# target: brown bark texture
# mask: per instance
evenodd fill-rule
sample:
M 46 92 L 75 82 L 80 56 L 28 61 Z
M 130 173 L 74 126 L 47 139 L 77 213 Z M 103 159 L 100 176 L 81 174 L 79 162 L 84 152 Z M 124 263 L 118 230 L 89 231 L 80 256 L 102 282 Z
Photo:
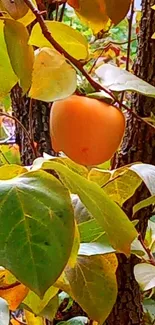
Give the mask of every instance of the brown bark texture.
M 117 272 L 118 286 L 118 295 L 116 303 L 110 315 L 105 323 L 107 325 L 144 325 L 141 293 L 134 277 L 133 270 L 135 264 L 137 264 L 137 257 L 132 256 L 128 259 L 122 255 L 118 255 L 119 265 Z M 155 130 L 144 123 L 140 122 L 133 117 L 132 114 L 127 113 L 126 117 L 127 123 L 126 131 L 120 154 L 116 158 L 116 168 L 124 165 L 138 161 L 144 163 L 155 164 Z M 135 72 L 137 76 L 155 86 L 155 41 L 151 39 L 151 37 L 155 31 L 155 11 L 150 8 L 154 5 L 154 0 L 142 0 L 142 15 L 139 38 L 139 43 L 137 57 L 134 68 Z M 141 95 L 133 94 L 132 97 L 132 109 L 136 111 L 141 117 L 150 117 L 151 112 L 155 113 L 155 99 L 146 97 Z M 130 219 L 131 219 L 131 207 L 137 202 L 145 198 L 148 194 L 144 184 L 129 201 L 125 204 L 124 209 Z M 136 216 L 139 220 L 138 230 L 144 236 L 150 214 L 150 209 L 145 209 Z

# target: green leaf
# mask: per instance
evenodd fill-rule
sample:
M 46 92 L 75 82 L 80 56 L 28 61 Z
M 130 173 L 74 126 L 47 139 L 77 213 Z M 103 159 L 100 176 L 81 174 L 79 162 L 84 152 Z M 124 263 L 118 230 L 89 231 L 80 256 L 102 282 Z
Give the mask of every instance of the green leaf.
M 152 252 L 155 252 L 155 246 L 154 248 L 155 240 L 155 223 L 150 220 L 149 219 L 147 229 L 145 237 L 145 242 L 146 244 Z
M 88 44 L 86 39 L 80 32 L 61 22 L 54 21 L 50 21 L 46 20 L 45 23 L 49 31 L 52 35 L 52 36 L 63 48 L 66 51 L 72 56 L 78 60 L 86 60 L 88 57 Z M 39 24 L 37 22 L 33 28 L 30 36 L 29 43 L 29 44 L 34 45 L 38 47 L 52 47 L 51 43 L 46 39 L 42 33 L 41 29 Z
M 87 97 L 94 98 L 99 100 L 103 100 L 103 101 L 108 103 L 110 104 L 113 102 L 113 98 L 108 94 L 104 91 L 102 90 L 103 91 L 93 93 L 89 93 L 88 92 Z
M 101 255 L 106 254 L 113 253 L 116 251 L 111 247 L 112 248 L 104 246 L 102 243 L 97 243 L 93 242 L 95 243 L 84 243 L 80 244 L 79 255 L 90 256 L 97 255 Z
M 10 110 L 11 106 L 11 99 L 10 94 L 7 94 L 1 101 L 2 105 L 3 105 L 6 112 Z
M 135 205 L 134 204 L 133 211 L 133 215 L 139 211 L 140 210 L 149 206 L 153 204 L 155 204 L 155 195 L 153 196 L 152 196 L 139 202 Z
M 109 170 L 111 166 L 111 161 L 109 161 L 111 160 L 107 161 L 97 166 L 98 169 Z
M 88 315 L 92 319 L 98 322 L 103 323 L 108 316 L 111 311 L 114 304 L 116 300 L 117 294 L 117 283 L 115 274 L 117 266 L 117 259 L 114 253 L 110 255 L 99 256 L 79 256 L 76 264 L 74 268 L 66 268 L 65 273 L 69 282 L 72 292 L 74 299 L 79 303 L 82 308 Z
M 43 154 L 44 158 L 38 158 L 33 161 L 33 171 L 36 166 L 36 169 L 40 168 L 43 162 L 47 159 L 61 163 L 68 167 L 68 168 L 72 170 L 78 174 L 82 176 L 87 177 L 88 175 L 88 169 L 85 167 L 74 162 L 70 159 L 67 157 L 57 157 L 51 156 L 45 153 Z
M 12 20 L 7 20 L 5 21 L 4 30 L 4 34 L 8 52 L 10 59 L 11 64 L 13 69 L 15 73 L 19 79 L 21 88 L 23 89 L 23 94 L 25 94 L 28 90 L 30 88 L 32 76 L 32 71 L 34 59 L 34 54 L 33 47 L 29 45 L 28 46 L 28 42 L 29 34 L 27 29 L 22 23 Z
M 1 62 L 0 67 L 0 99 L 2 99 L 6 97 L 11 90 L 13 86 L 17 83 L 18 79 L 13 70 L 8 56 L 6 44 L 4 38 L 4 34 L 3 27 L 4 29 L 3 21 L 0 20 L 0 61 Z
M 105 233 L 103 229 L 104 228 L 100 226 L 95 219 L 91 219 L 91 220 L 84 222 L 82 222 L 78 225 L 79 229 L 81 242 L 88 243 L 94 241 L 92 242 L 102 241 L 102 239 Z
M 35 59 L 33 68 L 32 79 L 32 83 L 29 95 L 32 98 L 48 102 L 59 100 L 69 96 L 75 92 L 76 88 L 76 81 L 77 83 L 76 75 L 76 71 L 66 62 L 65 58 L 54 49 L 47 48 L 43 48 L 35 51 Z
M 57 294 L 59 289 L 58 289 L 54 287 L 50 287 L 46 292 L 43 298 L 44 299 L 40 299 L 34 292 L 30 291 L 26 297 L 23 302 L 24 306 L 24 308 L 28 308 L 28 310 L 32 312 L 36 315 L 39 316 L 43 316 L 51 320 L 53 316 L 55 316 L 58 306 L 58 298 Z M 48 311 L 48 316 L 47 313 L 47 307 L 48 309 L 50 305 L 51 306 L 51 310 Z
M 100 81 L 103 86 L 108 88 L 112 91 L 120 92 L 125 91 L 135 91 L 135 92 L 143 94 L 150 97 L 155 97 L 155 87 L 154 87 L 126 70 L 123 70 L 113 65 L 109 64 L 104 64 L 97 68 L 95 72 Z
M 149 314 L 150 318 L 151 318 L 150 323 L 150 324 L 154 324 L 153 323 L 155 319 L 155 301 L 153 299 L 149 299 L 147 298 L 143 300 L 143 302 L 144 312 Z
M 143 291 L 149 290 L 155 287 L 155 266 L 147 263 L 140 263 L 142 264 L 137 264 L 134 268 L 134 273 L 136 280 L 140 286 Z
M 9 321 L 10 317 L 8 303 L 4 299 L 0 297 L 0 324 L 3 325 L 9 325 Z
M 151 194 L 151 195 L 155 195 L 155 166 L 148 164 L 135 164 L 130 167 L 130 169 L 131 169 L 139 175 L 139 176 L 143 181 L 147 187 Z
M 137 235 L 135 228 L 121 208 L 114 202 L 110 199 L 108 195 L 96 184 L 84 178 L 70 170 L 66 167 L 58 163 L 52 161 L 44 163 L 42 167 L 46 169 L 54 169 L 59 175 L 61 179 L 65 186 L 69 189 L 71 193 L 77 194 L 85 206 L 92 215 L 103 228 L 106 233 L 111 244 L 117 251 L 125 253 L 127 256 L 130 252 L 130 247 L 131 243 Z
M 14 144 L 16 145 L 0 145 L 0 160 L 2 163 L 3 164 L 12 164 L 21 165 L 20 154 L 18 145 Z
M 28 287 L 37 294 L 42 297 L 47 289 L 55 282 L 62 272 L 69 259 L 72 247 L 74 235 L 74 216 L 68 192 L 55 177 L 43 171 L 38 171 L 34 172 L 28 172 L 21 176 L 5 181 L 0 181 L 0 255 L 1 265 L 10 271 L 17 279 Z

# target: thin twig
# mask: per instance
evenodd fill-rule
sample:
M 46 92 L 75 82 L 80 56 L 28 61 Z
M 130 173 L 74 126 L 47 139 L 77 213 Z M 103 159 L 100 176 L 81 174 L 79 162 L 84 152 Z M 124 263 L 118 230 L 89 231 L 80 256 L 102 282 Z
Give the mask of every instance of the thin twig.
M 82 62 L 78 60 L 73 57 L 64 49 L 62 47 L 59 43 L 57 43 L 50 33 L 40 12 L 34 5 L 31 1 L 32 0 L 24 0 L 24 1 L 36 17 L 37 20 L 41 28 L 42 32 L 44 36 L 53 46 L 59 53 L 65 56 L 65 58 L 69 60 L 82 74 L 88 81 L 94 89 L 98 92 L 102 90 L 109 95 L 113 99 L 115 103 L 117 103 L 123 107 L 123 108 L 131 113 L 135 118 L 151 127 L 151 128 L 155 128 L 155 126 L 154 126 L 139 116 L 133 111 L 130 108 L 123 104 L 121 105 L 121 103 L 110 90 L 104 87 L 97 82 L 93 79 L 91 77 L 84 68 Z
M 141 234 L 139 234 L 138 239 L 146 252 L 149 258 L 149 262 L 153 265 L 155 266 L 155 260 L 150 250 L 145 244 Z
M 33 141 L 34 143 L 33 130 L 33 100 L 34 99 L 30 98 L 29 107 L 29 132 L 31 141 Z
M 129 71 L 130 54 L 131 44 L 132 31 L 132 27 L 134 12 L 134 0 L 132 2 L 131 8 L 131 12 L 130 17 L 128 23 L 129 24 L 128 29 L 128 43 L 127 52 L 126 67 L 126 71 Z M 121 100 L 121 104 L 123 101 L 125 92 L 126 91 L 122 92 L 121 98 L 120 102 Z M 121 106 L 120 107 L 121 109 Z
M 2 112 L 0 112 L 0 116 L 5 116 L 15 121 L 21 128 L 24 132 L 27 137 L 31 148 L 34 154 L 35 159 L 36 158 L 38 157 L 37 153 L 33 140 L 32 141 L 28 132 L 24 126 L 15 116 L 11 116 L 10 114 Z
M 59 8 L 59 4 L 56 0 L 56 12 L 55 21 L 58 21 L 58 16 Z
M 112 45 L 121 45 L 119 46 L 123 45 L 128 44 L 128 40 L 126 41 L 121 42 L 109 41 L 105 46 L 99 47 L 99 48 L 94 50 L 93 53 L 95 53 L 95 51 L 102 50 L 106 50 Z M 137 39 L 135 38 L 133 39 L 131 39 L 131 43 Z
M 65 10 L 66 4 L 66 2 L 64 2 L 62 6 L 60 15 L 59 20 L 59 22 L 62 22 Z

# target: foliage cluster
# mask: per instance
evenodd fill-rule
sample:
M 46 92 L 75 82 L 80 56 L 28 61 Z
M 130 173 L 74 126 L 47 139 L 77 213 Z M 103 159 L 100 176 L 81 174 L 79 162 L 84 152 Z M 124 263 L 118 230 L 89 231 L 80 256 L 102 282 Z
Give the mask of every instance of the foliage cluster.
M 1 325 L 8 325 L 10 321 L 14 325 L 16 320 L 10 318 L 9 309 L 12 313 L 21 305 L 24 309 L 27 324 L 44 324 L 44 318 L 50 320 L 54 318 L 63 299 L 68 298 L 68 304 L 66 308 L 70 308 L 73 299 L 81 306 L 91 320 L 102 324 L 111 312 L 117 297 L 117 285 L 116 272 L 118 264 L 117 257 L 121 252 L 128 257 L 133 253 L 141 260 L 134 268 L 135 277 L 143 291 L 149 292 L 149 299 L 145 299 L 146 322 L 152 321 L 155 312 L 150 312 L 154 303 L 155 271 L 155 227 L 154 218 L 150 220 L 144 242 L 136 229 L 139 211 L 155 204 L 155 166 L 138 163 L 111 171 L 110 161 L 101 166 L 85 167 L 77 164 L 67 158 L 54 158 L 46 155 L 35 159 L 32 166 L 20 166 L 18 147 L 7 148 L 1 145 L 0 156 L 1 160 L 0 175 L 0 265 L 0 321 Z M 134 91 L 155 98 L 155 88 L 124 69 L 122 62 L 126 44 L 121 44 L 122 48 L 117 48 L 115 32 L 119 31 L 121 40 L 128 20 L 124 19 L 132 1 L 124 1 L 122 7 L 118 5 L 119 1 L 113 1 L 111 6 L 107 0 L 68 1 L 79 18 L 72 21 L 68 10 L 64 17 L 64 22 L 44 20 L 36 7 L 36 0 L 17 0 L 13 2 L 1 0 L 0 39 L 1 48 L 0 53 L 0 100 L 4 101 L 17 81 L 24 92 L 33 100 L 54 101 L 64 98 L 78 91 L 109 102 L 120 104 L 120 99 L 125 91 Z M 131 221 L 124 211 L 123 206 L 143 183 L 147 188 L 150 196 L 132 207 L 133 216 Z M 84 324 L 87 318 L 79 317 L 68 321 L 69 325 L 73 323 Z M 131 45 L 131 64 L 135 51 L 135 41 L 129 40 Z M 37 20 L 29 33 L 27 28 L 36 17 Z M 78 19 L 88 26 L 82 29 Z M 103 47 L 102 54 L 98 55 L 99 46 Z M 104 58 L 99 63 L 99 56 Z M 124 110 L 129 108 L 123 104 Z M 116 65 L 110 63 L 115 60 Z M 125 61 L 129 62 L 129 57 Z

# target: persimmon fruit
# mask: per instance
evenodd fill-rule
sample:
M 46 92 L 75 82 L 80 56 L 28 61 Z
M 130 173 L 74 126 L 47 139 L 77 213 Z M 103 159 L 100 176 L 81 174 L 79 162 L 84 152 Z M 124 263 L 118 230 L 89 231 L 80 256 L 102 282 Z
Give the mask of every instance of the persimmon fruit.
M 53 148 L 56 152 L 61 151 L 65 153 L 68 157 L 77 163 L 88 166 L 101 164 L 111 158 L 117 150 L 121 143 L 125 128 L 125 119 L 123 113 L 117 108 L 102 101 L 82 96 L 73 95 L 65 99 L 54 102 L 52 106 L 50 118 L 50 131 Z

